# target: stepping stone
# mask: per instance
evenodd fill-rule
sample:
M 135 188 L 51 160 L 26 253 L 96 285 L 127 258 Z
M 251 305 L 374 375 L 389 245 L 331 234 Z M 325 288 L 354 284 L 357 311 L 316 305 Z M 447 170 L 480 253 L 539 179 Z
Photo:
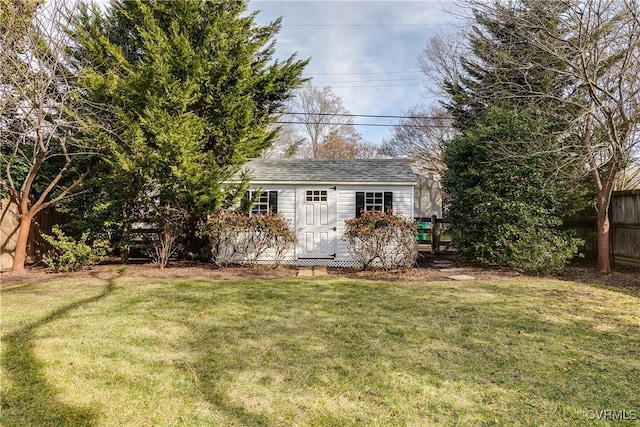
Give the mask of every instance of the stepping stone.
M 316 276 L 328 276 L 327 267 L 325 266 L 315 266 L 313 270 L 313 275 Z
M 297 276 L 305 277 L 309 277 L 313 276 L 313 269 L 311 268 L 299 268 L 297 272 Z
M 307 277 L 318 276 L 328 276 L 328 274 L 326 266 L 311 266 L 313 267 L 309 267 L 299 268 L 297 272 L 297 276 Z
M 446 276 L 446 278 L 457 281 L 474 280 L 475 280 L 475 277 L 474 276 L 466 275 L 453 275 L 451 276 Z
M 432 264 L 433 268 L 442 269 L 448 268 L 452 266 L 452 262 L 448 260 L 438 259 L 432 260 Z

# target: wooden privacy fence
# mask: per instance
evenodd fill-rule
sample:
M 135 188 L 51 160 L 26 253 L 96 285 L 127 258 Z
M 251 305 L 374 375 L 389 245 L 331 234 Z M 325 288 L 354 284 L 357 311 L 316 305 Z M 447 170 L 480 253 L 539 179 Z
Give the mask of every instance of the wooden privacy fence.
M 609 212 L 610 226 L 610 247 L 611 259 L 614 264 L 621 265 L 640 266 L 640 190 L 632 190 L 634 191 L 615 192 L 612 196 Z M 590 256 L 594 256 L 597 252 L 596 240 L 597 230 L 596 215 L 595 211 L 587 211 L 576 216 L 567 226 L 577 231 L 577 235 L 585 241 L 584 252 Z
M 6 271 L 11 269 L 14 256 L 19 224 L 19 218 L 17 206 L 5 198 L 0 201 L 0 271 Z M 66 219 L 65 216 L 57 212 L 52 207 L 39 212 L 32 223 L 27 248 L 27 257 L 30 262 L 39 261 L 44 253 L 50 248 L 41 235 L 44 234 L 50 234 L 53 226 L 57 224 L 63 224 Z
M 612 261 L 617 264 L 626 264 L 640 266 L 640 189 L 635 191 L 619 192 L 614 194 L 612 200 L 610 207 L 611 234 L 611 251 Z

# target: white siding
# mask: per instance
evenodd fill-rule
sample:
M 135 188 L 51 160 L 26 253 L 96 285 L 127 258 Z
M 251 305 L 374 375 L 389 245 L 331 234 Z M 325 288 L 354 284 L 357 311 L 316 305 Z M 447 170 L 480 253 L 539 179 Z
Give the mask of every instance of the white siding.
M 296 207 L 296 186 L 265 186 L 260 188 L 264 191 L 278 191 L 277 204 L 278 213 L 282 215 L 288 222 L 291 229 L 295 232 L 296 228 L 296 217 L 295 213 Z M 284 259 L 286 261 L 291 261 L 295 260 L 295 245 L 293 245 L 291 250 L 288 251 Z M 260 258 L 270 262 L 273 259 L 271 250 L 267 250 L 265 254 Z
M 335 261 L 344 262 L 353 261 L 349 255 L 346 247 L 346 243 L 342 238 L 345 227 L 345 219 L 355 218 L 355 202 L 356 192 L 362 191 L 367 192 L 393 192 L 393 212 L 406 216 L 409 220 L 413 218 L 414 204 L 414 190 L 412 186 L 363 186 L 353 185 L 351 186 L 337 186 L 336 197 L 336 254 Z M 316 188 L 312 185 L 306 186 L 285 185 L 271 186 L 266 185 L 260 188 L 265 191 L 278 191 L 278 211 L 289 223 L 292 230 L 297 233 L 298 228 L 296 210 L 298 205 L 297 196 L 298 189 Z M 285 256 L 285 262 L 293 262 L 297 260 L 295 247 Z M 265 263 L 272 260 L 269 251 L 262 257 Z
M 443 192 L 440 180 L 430 176 L 428 177 L 417 175 L 418 184 L 415 188 L 414 196 L 415 200 L 415 217 L 430 217 L 435 214 L 438 218 L 442 218 L 442 206 L 443 202 L 442 197 Z
M 336 261 L 352 261 L 347 249 L 346 243 L 342 238 L 345 228 L 345 219 L 354 218 L 356 210 L 355 201 L 356 192 L 362 191 L 367 192 L 393 192 L 393 211 L 398 214 L 405 216 L 409 219 L 413 219 L 413 199 L 414 191 L 412 186 L 377 186 L 373 187 L 363 186 L 348 186 L 343 187 L 338 187 L 337 206 L 337 244 Z

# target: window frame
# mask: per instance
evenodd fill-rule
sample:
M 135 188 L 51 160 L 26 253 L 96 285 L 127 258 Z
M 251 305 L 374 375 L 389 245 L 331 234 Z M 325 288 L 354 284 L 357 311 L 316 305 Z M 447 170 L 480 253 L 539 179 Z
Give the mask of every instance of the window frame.
M 355 193 L 355 206 L 356 208 L 355 217 L 359 218 L 363 212 L 371 211 L 388 212 L 393 210 L 393 192 L 389 191 L 377 191 L 359 191 Z M 379 199 L 381 198 L 375 194 L 381 194 L 382 206 L 381 204 L 382 209 L 367 209 L 371 206 L 380 207 Z M 374 201 L 368 203 L 368 199 Z
M 364 211 L 370 212 L 371 211 L 383 212 L 385 207 L 384 202 L 384 192 L 380 191 L 372 191 L 370 192 L 365 192 L 364 203 Z
M 305 190 L 304 200 L 305 204 L 328 204 L 328 194 L 329 196 L 328 190 L 311 189 L 313 190 Z
M 276 214 L 278 210 L 277 209 L 277 205 L 278 191 L 274 190 L 263 190 L 260 195 L 258 201 L 254 204 L 252 204 L 251 208 L 248 213 L 249 216 L 260 215 L 267 215 L 270 213 Z M 258 190 L 249 190 L 245 192 L 245 196 L 248 200 L 252 200 L 253 196 Z

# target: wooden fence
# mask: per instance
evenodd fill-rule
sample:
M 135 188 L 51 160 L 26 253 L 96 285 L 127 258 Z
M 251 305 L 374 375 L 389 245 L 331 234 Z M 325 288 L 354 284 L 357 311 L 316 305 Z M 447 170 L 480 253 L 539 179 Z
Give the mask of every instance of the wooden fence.
M 418 217 L 414 218 L 416 226 L 416 239 L 418 243 L 418 248 L 420 252 L 429 252 L 432 254 L 437 254 L 451 249 L 451 239 L 449 222 L 434 215 L 430 217 Z
M 619 192 L 614 194 L 610 208 L 611 232 L 611 252 L 612 260 L 615 264 L 640 266 L 640 189 L 635 191 Z
M 17 206 L 11 203 L 6 198 L 0 201 L 0 271 L 6 271 L 11 269 L 13 262 L 19 224 L 19 218 Z M 39 261 L 49 248 L 48 244 L 44 240 L 41 235 L 43 234 L 50 234 L 53 226 L 57 224 L 62 224 L 66 220 L 65 216 L 57 212 L 52 208 L 44 210 L 37 214 L 34 221 L 32 222 L 27 249 L 27 259 L 31 262 Z
M 611 259 L 613 263 L 619 265 L 640 266 L 640 190 L 632 190 L 634 191 L 615 192 L 612 197 L 609 211 L 610 225 L 610 247 Z M 584 251 L 587 256 L 595 256 L 597 252 L 596 239 L 597 234 L 596 217 L 596 211 L 584 211 L 576 217 L 567 226 L 576 230 L 579 237 L 585 240 Z
M 615 192 L 612 197 L 610 208 L 610 247 L 611 259 L 614 264 L 636 267 L 640 267 L 640 190 Z M 421 252 L 439 253 L 451 249 L 451 240 L 448 221 L 434 217 L 428 218 L 415 218 L 418 230 L 416 236 Z M 567 227 L 576 230 L 578 236 L 586 242 L 582 250 L 587 256 L 596 258 L 597 250 L 597 226 L 595 210 L 580 213 L 570 221 Z

